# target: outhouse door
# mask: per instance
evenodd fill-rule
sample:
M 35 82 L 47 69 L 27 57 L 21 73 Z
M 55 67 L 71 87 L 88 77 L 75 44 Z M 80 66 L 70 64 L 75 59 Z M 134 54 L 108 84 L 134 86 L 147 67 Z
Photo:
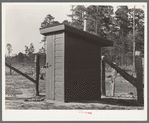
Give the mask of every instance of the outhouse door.
M 46 66 L 47 67 L 46 72 L 46 98 L 48 99 L 52 99 L 53 101 L 54 97 L 54 43 L 53 36 L 55 35 L 50 35 L 46 37 L 47 43 L 47 47 Z

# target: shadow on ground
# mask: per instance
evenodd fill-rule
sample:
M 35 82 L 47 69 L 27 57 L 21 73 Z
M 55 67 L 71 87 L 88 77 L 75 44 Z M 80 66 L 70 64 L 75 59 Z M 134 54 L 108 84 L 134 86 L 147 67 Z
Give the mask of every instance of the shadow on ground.
M 15 96 L 17 97 L 13 96 L 9 96 L 5 97 L 5 100 L 24 100 L 24 101 L 28 99 L 36 99 L 34 98 L 39 99 L 44 98 L 45 100 L 45 95 L 40 95 L 38 96 L 29 96 L 31 97 L 23 96 Z
M 111 97 L 105 97 L 101 98 L 101 100 L 86 101 L 74 101 L 70 102 L 70 101 L 66 103 L 94 103 L 97 104 L 95 103 L 106 104 L 112 105 L 127 106 L 145 106 L 142 104 L 138 103 L 138 101 L 134 99 L 119 99 Z M 45 100 L 45 95 L 41 95 L 39 96 L 34 96 L 27 98 L 29 97 L 20 97 L 22 98 L 16 97 L 7 97 L 4 99 L 9 100 L 16 100 L 14 99 L 20 100 L 24 100 L 24 101 L 28 99 L 36 99 L 34 98 L 38 99 L 42 99 L 41 98 Z
M 28 97 L 24 95 L 23 97 L 23 95 L 20 97 L 7 97 L 5 98 L 7 102 L 6 104 L 8 105 L 6 109 L 13 109 L 26 110 L 24 109 L 33 110 L 31 109 L 40 110 L 56 109 L 60 109 L 64 110 L 69 109 L 67 110 L 73 109 L 71 110 L 79 109 L 102 110 L 138 110 L 144 110 L 143 105 L 141 105 L 136 101 L 138 100 L 132 99 L 123 99 L 115 97 L 102 97 L 101 100 L 85 101 L 78 101 L 68 102 L 66 103 L 61 101 L 51 100 L 46 100 L 45 98 L 45 94 L 43 94 L 39 96 L 32 96 Z M 29 99 L 45 99 L 41 101 L 39 101 L 31 100 Z M 26 100 L 30 100 L 30 101 L 26 101 Z
M 138 101 L 133 99 L 119 99 L 107 97 L 108 98 L 102 98 L 101 100 L 97 101 L 98 100 L 92 101 L 80 101 L 76 103 L 94 103 L 107 104 L 112 105 L 127 106 L 145 106 L 142 104 L 138 103 Z

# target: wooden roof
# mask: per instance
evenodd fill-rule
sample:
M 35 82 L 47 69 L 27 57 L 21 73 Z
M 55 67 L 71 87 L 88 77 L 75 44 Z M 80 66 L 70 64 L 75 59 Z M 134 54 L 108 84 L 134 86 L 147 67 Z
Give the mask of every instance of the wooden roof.
M 40 33 L 44 35 L 48 35 L 52 33 L 63 31 L 67 31 L 75 34 L 86 38 L 90 40 L 90 41 L 94 41 L 98 43 L 103 47 L 109 46 L 113 46 L 113 41 L 108 40 L 100 37 L 96 35 L 92 34 L 88 32 L 83 31 L 73 27 L 63 24 L 61 25 L 50 27 L 44 28 L 40 28 Z

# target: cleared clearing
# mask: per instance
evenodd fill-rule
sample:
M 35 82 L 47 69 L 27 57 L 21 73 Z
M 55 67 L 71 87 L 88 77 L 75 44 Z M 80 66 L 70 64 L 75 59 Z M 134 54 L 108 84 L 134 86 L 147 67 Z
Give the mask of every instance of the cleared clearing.
M 16 97 L 5 95 L 5 108 L 9 110 L 13 109 L 18 110 L 34 110 L 32 109 L 39 110 L 59 109 L 65 110 L 68 109 L 81 109 L 98 110 L 96 109 L 103 110 L 143 110 L 144 108 L 143 106 L 139 106 L 136 100 L 136 90 L 131 84 L 126 81 L 120 76 L 119 75 L 116 79 L 116 90 L 115 97 L 111 97 L 110 94 L 111 83 L 110 82 L 110 78 L 106 78 L 106 97 L 102 97 L 101 101 L 95 101 L 89 102 L 91 101 L 82 102 L 78 102 L 64 103 L 59 101 L 47 100 L 35 102 L 36 101 L 24 101 L 27 99 L 35 98 L 35 84 L 20 75 L 6 75 L 6 87 L 15 87 L 17 93 Z M 39 85 L 39 87 L 40 97 L 36 97 L 39 99 L 45 99 L 45 80 L 40 80 Z M 132 91 L 133 95 L 129 93 L 131 93 Z

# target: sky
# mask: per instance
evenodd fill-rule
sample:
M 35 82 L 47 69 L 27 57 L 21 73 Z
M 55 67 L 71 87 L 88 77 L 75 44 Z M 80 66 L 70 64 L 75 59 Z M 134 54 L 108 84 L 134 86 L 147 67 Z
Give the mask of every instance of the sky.
M 48 14 L 51 14 L 57 21 L 61 22 L 66 19 L 70 20 L 68 19 L 71 19 L 67 17 L 67 14 L 69 14 L 70 6 L 68 5 L 53 5 L 51 4 L 47 5 L 37 4 L 33 5 L 29 4 L 16 4 L 14 5 L 10 4 L 12 5 L 7 5 L 5 11 L 5 34 L 5 46 L 8 42 L 9 43 L 12 45 L 12 50 L 13 48 L 12 54 L 17 54 L 20 52 L 25 53 L 25 45 L 28 46 L 32 43 L 33 43 L 35 48 L 35 52 L 39 52 L 39 48 L 41 48 L 43 44 L 42 44 L 39 42 L 43 39 L 43 35 L 40 34 L 40 30 L 39 30 L 41 23 Z M 6 52 L 7 54 L 7 49 Z
M 70 3 L 65 4 L 63 3 L 3 3 L 2 6 L 2 22 L 3 34 L 2 34 L 4 42 L 3 46 L 7 47 L 6 46 L 6 44 L 9 43 L 12 45 L 12 50 L 13 48 L 12 54 L 17 54 L 20 52 L 25 53 L 25 45 L 28 46 L 32 43 L 33 43 L 35 48 L 35 52 L 38 52 L 40 48 L 44 45 L 39 42 L 43 39 L 43 35 L 40 34 L 40 30 L 39 30 L 41 23 L 48 14 L 51 14 L 54 18 L 55 16 L 55 21 L 57 21 L 62 22 L 62 21 L 67 19 L 67 20 L 71 21 L 71 18 L 67 16 L 67 15 L 71 13 L 70 9 L 71 9 Z M 116 10 L 117 5 L 124 5 L 122 4 L 116 4 L 112 3 L 108 5 L 113 5 Z M 92 5 L 95 3 L 91 4 L 83 3 L 78 3 L 80 4 L 88 6 L 88 5 Z M 130 6 L 128 7 L 132 7 L 135 5 L 131 3 L 132 4 L 126 4 Z M 5 49 L 5 53 L 7 54 L 8 53 L 7 49 Z M 141 4 L 137 4 L 138 7 Z M 75 3 L 76 5 L 78 4 L 76 3 Z M 104 4 L 107 5 L 107 4 L 108 3 Z

